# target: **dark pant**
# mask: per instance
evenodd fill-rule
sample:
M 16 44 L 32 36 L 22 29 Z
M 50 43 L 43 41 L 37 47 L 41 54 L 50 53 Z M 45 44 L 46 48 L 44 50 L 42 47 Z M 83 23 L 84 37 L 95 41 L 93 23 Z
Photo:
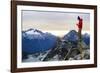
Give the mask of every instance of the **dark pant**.
M 81 34 L 81 30 L 83 29 L 79 29 L 78 32 L 79 40 L 80 42 L 82 38 Z

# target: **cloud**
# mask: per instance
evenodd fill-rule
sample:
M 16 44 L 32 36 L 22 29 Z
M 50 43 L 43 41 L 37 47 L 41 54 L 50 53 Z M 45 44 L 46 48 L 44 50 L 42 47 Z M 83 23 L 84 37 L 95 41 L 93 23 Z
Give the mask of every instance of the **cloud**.
M 35 28 L 43 30 L 65 30 L 78 29 L 74 26 L 77 26 L 75 25 L 77 22 L 77 16 L 79 16 L 83 18 L 84 24 L 84 28 L 82 29 L 87 30 L 89 30 L 90 24 L 90 14 L 86 13 L 79 13 L 69 12 L 71 13 L 65 12 L 49 12 L 45 11 L 47 12 L 41 11 L 22 11 L 22 21 L 23 25 L 22 23 L 23 29 L 23 30 L 31 28 Z

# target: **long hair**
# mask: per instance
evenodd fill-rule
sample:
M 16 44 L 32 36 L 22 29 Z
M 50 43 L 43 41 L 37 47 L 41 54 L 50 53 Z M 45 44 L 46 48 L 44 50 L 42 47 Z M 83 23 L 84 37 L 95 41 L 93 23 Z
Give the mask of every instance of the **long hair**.
M 80 20 L 81 19 L 78 15 L 77 19 Z

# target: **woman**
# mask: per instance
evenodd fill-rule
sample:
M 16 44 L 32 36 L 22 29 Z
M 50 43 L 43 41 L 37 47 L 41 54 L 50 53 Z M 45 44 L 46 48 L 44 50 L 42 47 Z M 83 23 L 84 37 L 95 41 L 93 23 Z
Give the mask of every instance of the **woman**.
M 78 16 L 77 18 L 78 20 L 78 24 L 75 24 L 79 27 L 78 28 L 79 39 L 81 42 L 82 37 L 81 39 L 81 35 L 83 24 L 83 19 Z
M 79 48 L 81 55 L 81 59 L 83 59 L 84 54 L 82 53 L 83 51 L 82 46 L 81 42 L 82 44 L 81 40 L 82 42 L 82 37 L 81 36 L 83 35 L 81 35 L 83 24 L 83 19 L 78 16 L 77 18 L 78 20 L 78 24 L 75 24 L 78 26 L 78 30 L 79 42 Z

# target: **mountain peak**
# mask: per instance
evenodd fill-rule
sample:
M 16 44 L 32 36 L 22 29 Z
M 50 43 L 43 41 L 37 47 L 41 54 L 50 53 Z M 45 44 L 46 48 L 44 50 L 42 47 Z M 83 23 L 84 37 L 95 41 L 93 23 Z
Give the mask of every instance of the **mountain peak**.
M 42 33 L 42 31 L 35 29 L 31 28 L 26 31 L 30 31 Z
M 42 31 L 35 29 L 29 29 L 21 34 L 24 35 L 21 37 L 23 38 L 22 41 L 23 46 L 22 44 L 23 50 L 23 52 L 32 53 L 36 52 L 40 52 L 50 49 L 54 47 L 56 43 L 56 37 L 55 36 L 50 34 L 44 33 Z
M 68 34 L 72 33 L 77 34 L 77 31 L 73 30 L 71 30 Z
M 74 42 L 76 42 L 78 39 L 78 33 L 74 30 L 72 30 L 62 38 L 64 38 L 64 40 L 68 40 Z
M 43 32 L 39 30 L 31 28 L 30 29 L 23 31 L 22 32 L 26 34 L 32 35 L 37 34 L 35 35 L 43 34 Z

